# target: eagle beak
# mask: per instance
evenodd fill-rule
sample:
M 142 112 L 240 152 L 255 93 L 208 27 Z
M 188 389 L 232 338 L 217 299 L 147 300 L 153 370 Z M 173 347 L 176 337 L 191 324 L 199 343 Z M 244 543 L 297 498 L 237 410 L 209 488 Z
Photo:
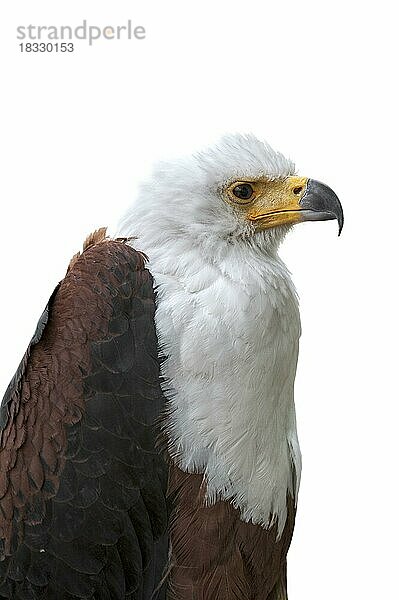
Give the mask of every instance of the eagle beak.
M 338 197 L 332 189 L 326 185 L 318 181 L 308 178 L 305 192 L 299 202 L 301 217 L 301 221 L 315 221 L 337 219 L 339 228 L 338 235 L 340 235 L 343 227 L 344 219 L 342 207 Z
M 337 219 L 340 234 L 342 230 L 344 220 L 342 206 L 335 192 L 326 185 L 315 180 L 296 176 L 291 176 L 281 181 L 267 182 L 267 193 L 262 187 L 258 197 L 252 205 L 247 214 L 247 218 L 259 229 L 265 229 L 281 225 L 290 224 L 306 221 L 316 221 Z

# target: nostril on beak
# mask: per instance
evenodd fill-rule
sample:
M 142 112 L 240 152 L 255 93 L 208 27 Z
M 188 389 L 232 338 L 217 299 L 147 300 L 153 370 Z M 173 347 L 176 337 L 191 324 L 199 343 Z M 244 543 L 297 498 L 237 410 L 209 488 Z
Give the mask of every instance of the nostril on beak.
M 302 186 L 298 186 L 300 187 L 295 187 L 293 190 L 293 191 L 295 195 L 299 195 L 302 192 L 303 188 Z

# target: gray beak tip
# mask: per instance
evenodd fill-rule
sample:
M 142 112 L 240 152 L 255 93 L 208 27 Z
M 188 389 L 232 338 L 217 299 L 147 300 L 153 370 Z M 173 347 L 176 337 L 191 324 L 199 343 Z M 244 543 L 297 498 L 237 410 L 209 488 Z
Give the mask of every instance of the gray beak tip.
M 337 196 L 333 190 L 324 184 L 315 180 L 309 179 L 307 185 L 306 191 L 299 204 L 307 211 L 313 212 L 312 216 L 308 213 L 307 218 L 310 220 L 322 220 L 337 219 L 338 223 L 338 236 L 341 234 L 344 222 L 344 217 L 341 204 Z

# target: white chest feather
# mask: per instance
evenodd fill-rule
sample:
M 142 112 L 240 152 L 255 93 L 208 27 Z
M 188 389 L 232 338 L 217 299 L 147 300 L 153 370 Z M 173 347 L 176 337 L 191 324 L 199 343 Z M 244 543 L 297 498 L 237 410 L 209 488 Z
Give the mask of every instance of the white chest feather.
M 300 324 L 296 296 L 287 271 L 279 259 L 264 256 L 254 249 L 246 249 L 245 258 L 231 251 L 215 263 L 186 248 L 185 256 L 169 263 L 165 255 L 150 257 L 149 267 L 154 277 L 157 291 L 156 327 L 162 351 L 167 357 L 163 364 L 163 375 L 166 379 L 165 392 L 169 402 L 169 417 L 167 429 L 171 452 L 179 467 L 188 472 L 205 472 L 207 482 L 207 499 L 211 503 L 219 499 L 229 500 L 239 509 L 244 520 L 268 526 L 277 519 L 280 534 L 286 521 L 286 496 L 288 491 L 295 497 L 300 476 L 301 462 L 296 432 L 293 388 L 297 361 Z

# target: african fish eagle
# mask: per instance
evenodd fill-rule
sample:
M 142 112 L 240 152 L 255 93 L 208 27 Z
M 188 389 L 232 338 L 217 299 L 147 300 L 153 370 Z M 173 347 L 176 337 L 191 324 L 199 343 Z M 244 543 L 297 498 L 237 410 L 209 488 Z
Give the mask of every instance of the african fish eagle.
M 52 294 L 22 361 L 4 396 L 0 417 L 0 598 L 62 600 L 286 600 L 286 558 L 293 530 L 301 468 L 293 395 L 300 325 L 296 293 L 287 270 L 276 251 L 291 225 L 303 221 L 337 219 L 341 232 L 344 214 L 336 194 L 323 183 L 295 175 L 293 162 L 249 134 L 224 137 L 217 146 L 180 161 L 159 164 L 121 222 L 117 235 L 110 240 L 101 229 L 87 239 L 82 254 L 74 256 L 65 277 Z

